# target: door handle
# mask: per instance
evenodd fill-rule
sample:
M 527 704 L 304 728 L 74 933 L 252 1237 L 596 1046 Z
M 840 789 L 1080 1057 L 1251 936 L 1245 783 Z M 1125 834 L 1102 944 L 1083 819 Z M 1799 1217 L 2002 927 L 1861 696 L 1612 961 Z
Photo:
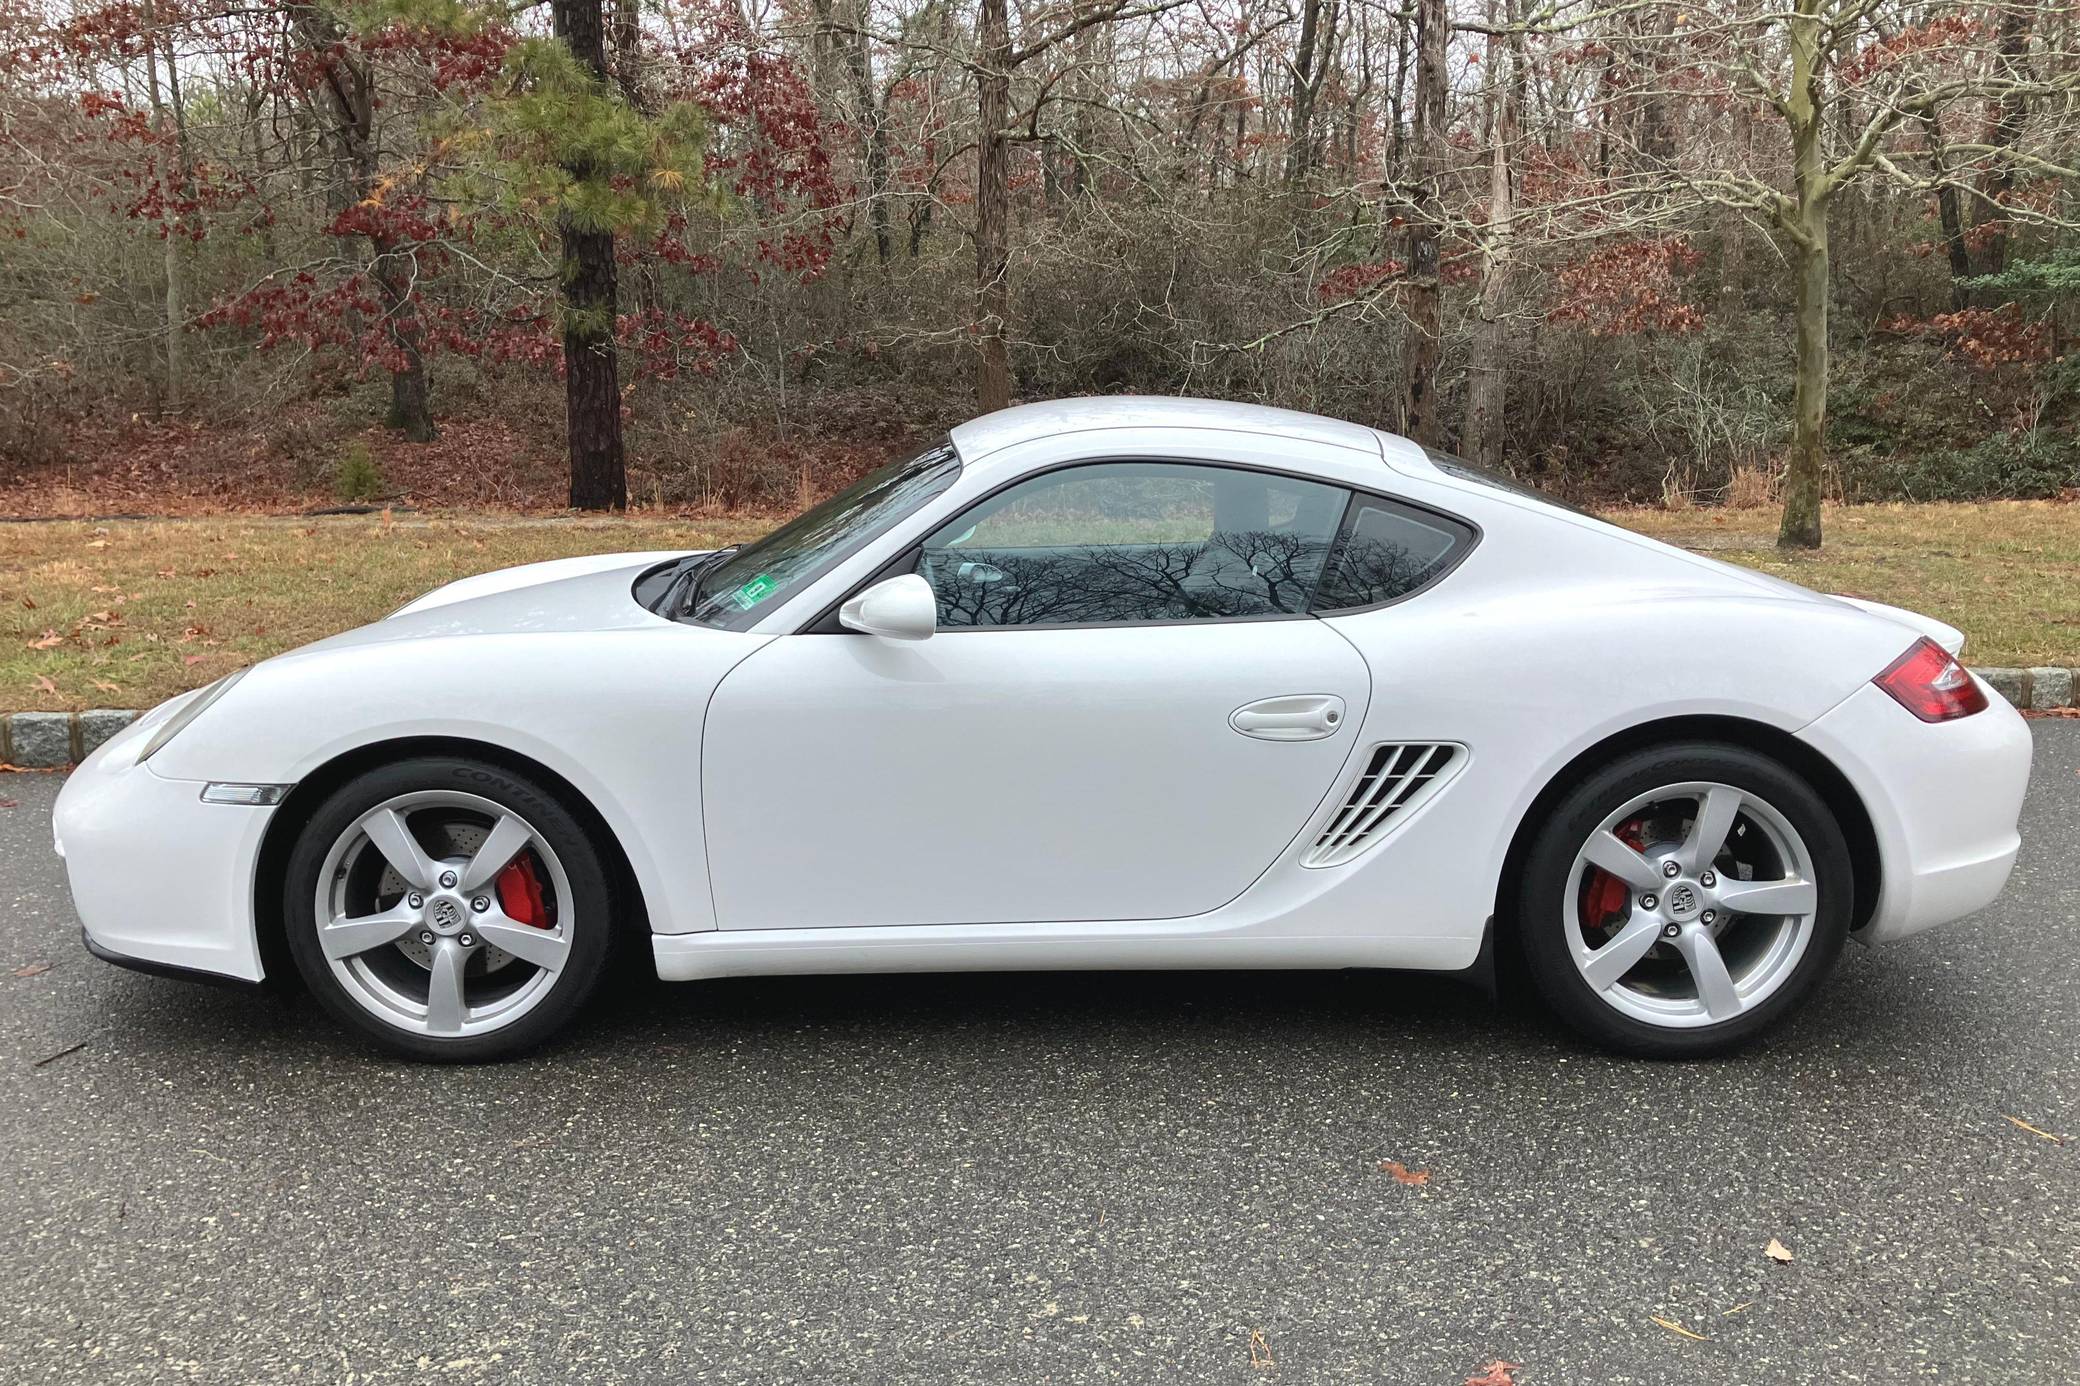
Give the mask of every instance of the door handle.
M 1285 742 L 1318 740 L 1334 735 L 1343 723 L 1345 706 L 1342 699 L 1334 695 L 1289 695 L 1259 700 L 1238 709 L 1231 715 L 1230 724 L 1238 733 L 1258 739 Z

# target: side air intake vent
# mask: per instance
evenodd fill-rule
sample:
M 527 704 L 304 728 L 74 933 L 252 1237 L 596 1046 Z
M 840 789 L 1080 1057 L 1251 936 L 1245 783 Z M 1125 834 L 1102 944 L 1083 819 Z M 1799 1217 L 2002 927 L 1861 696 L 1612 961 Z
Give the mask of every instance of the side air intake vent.
M 1465 747 L 1449 743 L 1386 743 L 1372 748 L 1364 768 L 1336 813 L 1303 858 L 1302 864 L 1309 867 L 1329 867 L 1347 863 L 1384 837 L 1414 809 L 1441 790 L 1465 760 Z

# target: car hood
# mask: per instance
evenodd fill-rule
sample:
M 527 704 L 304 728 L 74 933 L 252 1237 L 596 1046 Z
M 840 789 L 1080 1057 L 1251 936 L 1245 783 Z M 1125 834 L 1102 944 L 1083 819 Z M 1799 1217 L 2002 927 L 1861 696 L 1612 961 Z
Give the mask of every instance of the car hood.
M 466 636 L 631 629 L 672 624 L 637 604 L 631 590 L 637 576 L 657 564 L 683 556 L 683 550 L 596 555 L 548 561 L 472 576 L 433 590 L 383 619 L 303 648 L 314 651 L 407 640 Z
M 430 591 L 392 613 L 393 618 L 485 596 L 557 583 L 570 579 L 602 573 L 630 570 L 630 582 L 642 569 L 683 556 L 686 551 L 650 551 L 588 555 L 545 561 L 497 570 L 454 581 Z

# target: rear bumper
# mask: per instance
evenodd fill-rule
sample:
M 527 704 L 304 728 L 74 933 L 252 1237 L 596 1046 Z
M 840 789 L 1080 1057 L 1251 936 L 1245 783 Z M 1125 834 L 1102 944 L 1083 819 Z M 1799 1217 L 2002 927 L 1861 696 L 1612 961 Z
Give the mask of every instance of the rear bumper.
M 1990 903 L 2003 889 L 2019 850 L 2018 823 L 2030 772 L 2033 740 L 2026 722 L 1996 693 L 1984 712 L 1940 724 L 1922 723 L 1874 685 L 1869 684 L 1798 734 L 1848 776 L 1871 818 L 1880 858 L 1880 889 L 1872 917 L 1855 936 L 1866 942 L 1887 942 L 1969 915 Z

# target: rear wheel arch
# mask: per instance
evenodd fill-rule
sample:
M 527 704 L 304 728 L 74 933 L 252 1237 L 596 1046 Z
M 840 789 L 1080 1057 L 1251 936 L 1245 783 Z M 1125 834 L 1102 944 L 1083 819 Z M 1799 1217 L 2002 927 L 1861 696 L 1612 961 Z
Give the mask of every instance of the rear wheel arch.
M 1659 719 L 1620 731 L 1582 751 L 1549 779 L 1521 816 L 1507 850 L 1497 884 L 1494 915 L 1498 945 L 1516 926 L 1513 903 L 1526 859 L 1542 824 L 1548 819 L 1554 806 L 1583 776 L 1631 752 L 1654 745 L 1690 741 L 1720 742 L 1766 755 L 1802 777 L 1814 788 L 1837 820 L 1849 848 L 1853 881 L 1852 931 L 1864 927 L 1875 911 L 1881 877 L 1881 865 L 1874 826 L 1860 795 L 1837 767 L 1817 750 L 1777 727 L 1743 718 L 1705 715 Z M 1496 949 L 1498 960 L 1511 950 Z
M 578 820 L 607 869 L 620 927 L 647 936 L 648 914 L 642 890 L 617 835 L 587 797 L 560 774 L 535 759 L 492 743 L 456 737 L 412 737 L 373 742 L 345 752 L 306 775 L 273 813 L 262 840 L 254 876 L 252 901 L 257 942 L 266 983 L 276 986 L 298 986 L 299 976 L 288 951 L 281 905 L 290 858 L 302 831 L 318 808 L 337 788 L 374 767 L 416 757 L 449 756 L 481 761 L 524 776 L 545 787 Z

